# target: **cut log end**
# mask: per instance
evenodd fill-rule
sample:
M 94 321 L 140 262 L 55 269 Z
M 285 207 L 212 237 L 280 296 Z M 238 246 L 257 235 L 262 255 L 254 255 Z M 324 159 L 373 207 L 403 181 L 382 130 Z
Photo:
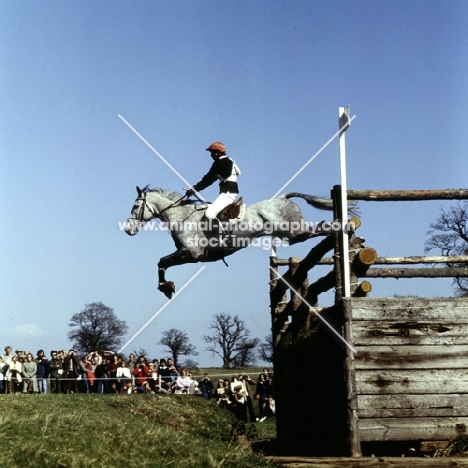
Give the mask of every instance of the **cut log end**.
M 353 297 L 365 297 L 371 292 L 372 288 L 372 286 L 370 282 L 366 281 L 362 281 L 357 287 L 353 294 Z
M 362 249 L 361 249 L 356 256 L 356 259 L 360 264 L 365 265 L 370 265 L 374 264 L 377 259 L 377 252 L 372 248 L 367 247 Z

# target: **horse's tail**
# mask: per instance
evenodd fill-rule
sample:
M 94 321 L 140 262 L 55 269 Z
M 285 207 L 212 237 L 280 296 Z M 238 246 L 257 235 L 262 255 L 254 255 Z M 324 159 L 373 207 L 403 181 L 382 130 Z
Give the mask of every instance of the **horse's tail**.
M 300 193 L 296 192 L 291 192 L 284 195 L 284 197 L 288 199 L 294 197 L 298 197 L 303 199 L 309 204 L 315 208 L 322 210 L 326 210 L 333 211 L 333 203 L 332 199 L 327 199 L 305 194 Z M 348 211 L 353 214 L 356 214 L 356 209 L 354 208 L 355 204 L 354 202 L 348 202 Z
M 290 199 L 288 198 L 298 197 L 303 199 L 309 204 L 315 208 L 322 210 L 333 210 L 333 202 L 331 199 L 327 199 L 314 196 L 300 193 L 296 192 L 291 192 L 284 195 L 285 198 Z

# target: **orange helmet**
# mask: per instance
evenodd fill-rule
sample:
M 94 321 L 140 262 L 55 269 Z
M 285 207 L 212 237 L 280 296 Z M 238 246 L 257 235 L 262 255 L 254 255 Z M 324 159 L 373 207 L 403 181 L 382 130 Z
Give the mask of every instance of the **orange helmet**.
M 205 149 L 208 151 L 213 151 L 221 153 L 226 153 L 226 148 L 224 144 L 218 141 L 213 143 L 207 148 Z

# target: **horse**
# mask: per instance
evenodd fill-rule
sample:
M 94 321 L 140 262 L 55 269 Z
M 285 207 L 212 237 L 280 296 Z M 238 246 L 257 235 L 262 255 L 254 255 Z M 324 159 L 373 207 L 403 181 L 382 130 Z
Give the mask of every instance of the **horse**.
M 274 199 L 261 201 L 244 207 L 243 217 L 220 223 L 220 233 L 217 237 L 211 234 L 209 223 L 203 216 L 207 205 L 174 191 L 159 188 L 151 189 L 147 186 L 142 189 L 136 186 L 138 195 L 132 208 L 130 216 L 125 224 L 125 232 L 131 236 L 136 235 L 150 220 L 159 219 L 163 230 L 170 232 L 176 247 L 176 251 L 161 258 L 158 263 L 158 289 L 170 299 L 175 291 L 174 282 L 165 280 L 165 272 L 170 267 L 189 263 L 223 261 L 225 257 L 253 244 L 261 237 L 270 236 L 278 241 L 277 245 L 291 245 L 317 236 L 329 234 L 333 224 L 323 221 L 319 223 L 309 223 L 304 220 L 299 206 L 289 199 L 295 197 L 302 198 L 310 205 L 320 210 L 333 210 L 332 200 L 295 192 L 291 192 Z

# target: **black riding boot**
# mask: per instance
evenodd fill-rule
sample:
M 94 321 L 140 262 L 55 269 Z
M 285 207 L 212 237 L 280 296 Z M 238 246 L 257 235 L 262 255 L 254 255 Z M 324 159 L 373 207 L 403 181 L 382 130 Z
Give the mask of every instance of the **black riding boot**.
M 224 253 L 225 249 L 232 248 L 232 241 L 228 231 L 224 231 L 222 228 L 221 223 L 216 217 L 212 219 L 208 220 L 208 228 L 203 232 L 208 240 L 209 244 L 205 249 L 205 255 L 210 257 L 214 254 L 217 256 Z

